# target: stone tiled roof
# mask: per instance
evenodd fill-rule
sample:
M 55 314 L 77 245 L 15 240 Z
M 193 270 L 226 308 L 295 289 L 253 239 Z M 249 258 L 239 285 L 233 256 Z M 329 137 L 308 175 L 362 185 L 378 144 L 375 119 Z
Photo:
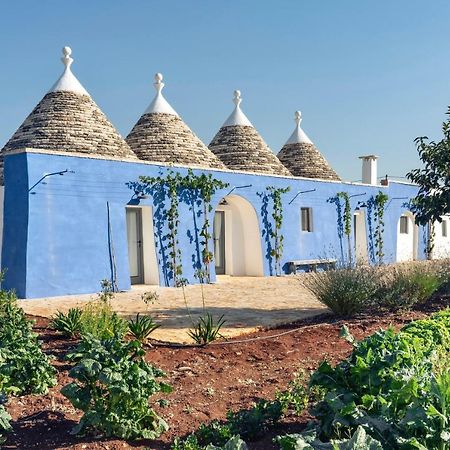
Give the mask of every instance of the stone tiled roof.
M 2 150 L 2 154 L 8 151 L 26 148 L 30 148 L 89 154 L 106 156 L 137 159 L 135 155 L 120 135 L 95 103 L 89 96 L 67 91 L 58 91 L 47 93 L 7 143 Z M 3 158 L 1 158 L 0 169 L 3 178 Z
M 296 176 L 326 180 L 333 180 L 340 181 L 340 178 L 313 143 L 299 142 L 296 143 L 289 143 L 285 144 L 277 156 L 282 163 L 287 167 L 294 176 Z
M 222 127 L 210 143 L 209 147 L 214 154 L 218 156 L 223 163 L 230 169 L 288 176 L 291 175 L 288 169 L 281 163 L 262 138 L 253 126 L 235 125 Z
M 223 164 L 190 129 L 182 120 L 178 115 L 159 112 L 152 112 L 150 113 L 145 113 L 139 120 L 126 138 L 126 141 L 137 156 L 141 159 L 150 161 L 213 168 L 226 168 Z

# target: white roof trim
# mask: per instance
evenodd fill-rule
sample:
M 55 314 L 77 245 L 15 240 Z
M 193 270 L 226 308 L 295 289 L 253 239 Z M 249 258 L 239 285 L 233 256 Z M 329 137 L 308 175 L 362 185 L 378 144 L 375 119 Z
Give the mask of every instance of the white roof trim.
M 155 76 L 155 81 L 154 85 L 157 92 L 155 97 L 149 106 L 145 111 L 144 114 L 155 113 L 163 113 L 178 116 L 178 114 L 171 106 L 167 101 L 162 94 L 162 90 L 165 84 L 162 82 L 163 76 L 158 72 Z
M 235 104 L 235 109 L 222 126 L 222 127 L 235 126 L 239 125 L 242 126 L 248 126 L 253 127 L 252 123 L 249 120 L 240 108 L 240 104 L 242 100 L 240 91 L 235 89 L 234 93 L 234 97 L 233 101 Z
M 51 88 L 48 92 L 57 92 L 61 91 L 72 92 L 84 95 L 91 96 L 81 84 L 72 72 L 70 67 L 73 62 L 73 60 L 70 56 L 72 52 L 71 48 L 67 46 L 63 48 L 63 56 L 61 60 L 65 66 L 64 72 L 57 81 Z
M 312 142 L 306 134 L 302 129 L 300 125 L 302 120 L 302 116 L 300 111 L 296 111 L 295 116 L 296 127 L 294 131 L 288 140 L 285 145 L 300 143 L 314 144 Z

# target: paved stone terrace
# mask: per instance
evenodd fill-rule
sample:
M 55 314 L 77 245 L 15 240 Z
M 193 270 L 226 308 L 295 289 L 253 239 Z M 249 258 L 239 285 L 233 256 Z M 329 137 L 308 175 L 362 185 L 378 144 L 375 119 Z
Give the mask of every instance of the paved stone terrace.
M 224 314 L 227 321 L 222 331 L 225 336 L 229 337 L 251 332 L 261 327 L 266 327 L 289 322 L 323 313 L 327 310 L 301 285 L 301 276 L 269 277 L 219 277 L 218 283 L 204 286 L 206 308 L 216 317 Z M 112 303 L 114 309 L 123 316 L 130 317 L 139 312 L 152 314 L 162 326 L 151 335 L 155 339 L 174 342 L 191 342 L 187 332 L 192 325 L 187 312 L 181 289 L 146 286 L 137 286 L 128 292 L 118 293 Z M 96 294 L 24 300 L 18 301 L 27 313 L 38 316 L 49 317 L 57 311 L 67 311 L 70 307 L 81 306 L 90 300 L 96 298 Z M 194 320 L 202 311 L 201 285 L 192 285 L 185 288 L 187 302 Z M 140 295 L 146 292 L 155 291 L 159 293 L 159 299 L 147 308 Z

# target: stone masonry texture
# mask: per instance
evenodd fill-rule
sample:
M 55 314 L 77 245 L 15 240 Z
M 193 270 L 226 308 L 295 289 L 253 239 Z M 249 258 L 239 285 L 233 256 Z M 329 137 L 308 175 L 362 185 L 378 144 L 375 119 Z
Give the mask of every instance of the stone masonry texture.
M 133 152 L 96 104 L 89 96 L 66 91 L 60 91 L 47 93 L 3 148 L 1 153 L 13 150 L 28 148 L 69 152 L 125 158 L 138 159 Z M 3 185 L 3 158 L 0 154 L 0 165 L 1 181 Z
M 295 176 L 326 180 L 342 181 L 339 177 L 316 147 L 314 144 L 306 143 L 296 143 L 292 144 L 286 144 L 277 155 L 279 159 L 290 171 Z
M 273 174 L 290 176 L 291 174 L 287 168 L 280 162 L 276 156 L 267 145 L 257 131 L 252 126 L 234 125 L 230 126 L 222 127 L 213 139 L 209 146 L 212 152 L 219 157 L 222 161 L 229 169 Z
M 225 169 L 224 165 L 190 129 L 179 117 L 171 114 L 163 113 L 148 113 L 143 115 L 133 128 L 126 139 L 127 143 L 139 158 L 144 160 L 158 162 L 188 165 L 210 168 L 216 168 Z

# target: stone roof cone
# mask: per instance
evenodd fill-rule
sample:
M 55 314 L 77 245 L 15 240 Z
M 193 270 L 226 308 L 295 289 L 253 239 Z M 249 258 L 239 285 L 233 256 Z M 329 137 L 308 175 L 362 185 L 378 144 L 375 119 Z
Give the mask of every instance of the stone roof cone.
M 148 161 L 193 166 L 205 168 L 226 168 L 223 164 L 191 130 L 184 122 L 166 100 L 161 92 L 164 86 L 162 75 L 158 72 L 155 76 L 155 83 L 156 95 L 152 102 L 126 138 L 127 143 L 139 158 Z
M 289 169 L 292 174 L 296 176 L 326 180 L 332 180 L 341 181 L 341 179 L 301 128 L 302 115 L 300 111 L 296 111 L 295 116 L 296 126 L 292 134 L 277 156 L 282 163 Z
M 217 155 L 229 169 L 290 176 L 291 174 L 287 168 L 281 163 L 256 130 L 240 108 L 240 104 L 242 100 L 240 91 L 236 90 L 234 93 L 234 99 L 235 109 L 222 126 L 211 142 L 209 146 L 213 153 Z
M 68 152 L 123 158 L 138 159 L 117 131 L 74 75 L 71 70 L 73 60 L 71 56 L 72 50 L 68 47 L 64 47 L 62 61 L 65 67 L 63 74 L 38 104 L 2 149 L 2 153 L 9 151 L 27 148 Z M 1 178 L 3 178 L 3 158 L 1 158 L 0 166 Z

